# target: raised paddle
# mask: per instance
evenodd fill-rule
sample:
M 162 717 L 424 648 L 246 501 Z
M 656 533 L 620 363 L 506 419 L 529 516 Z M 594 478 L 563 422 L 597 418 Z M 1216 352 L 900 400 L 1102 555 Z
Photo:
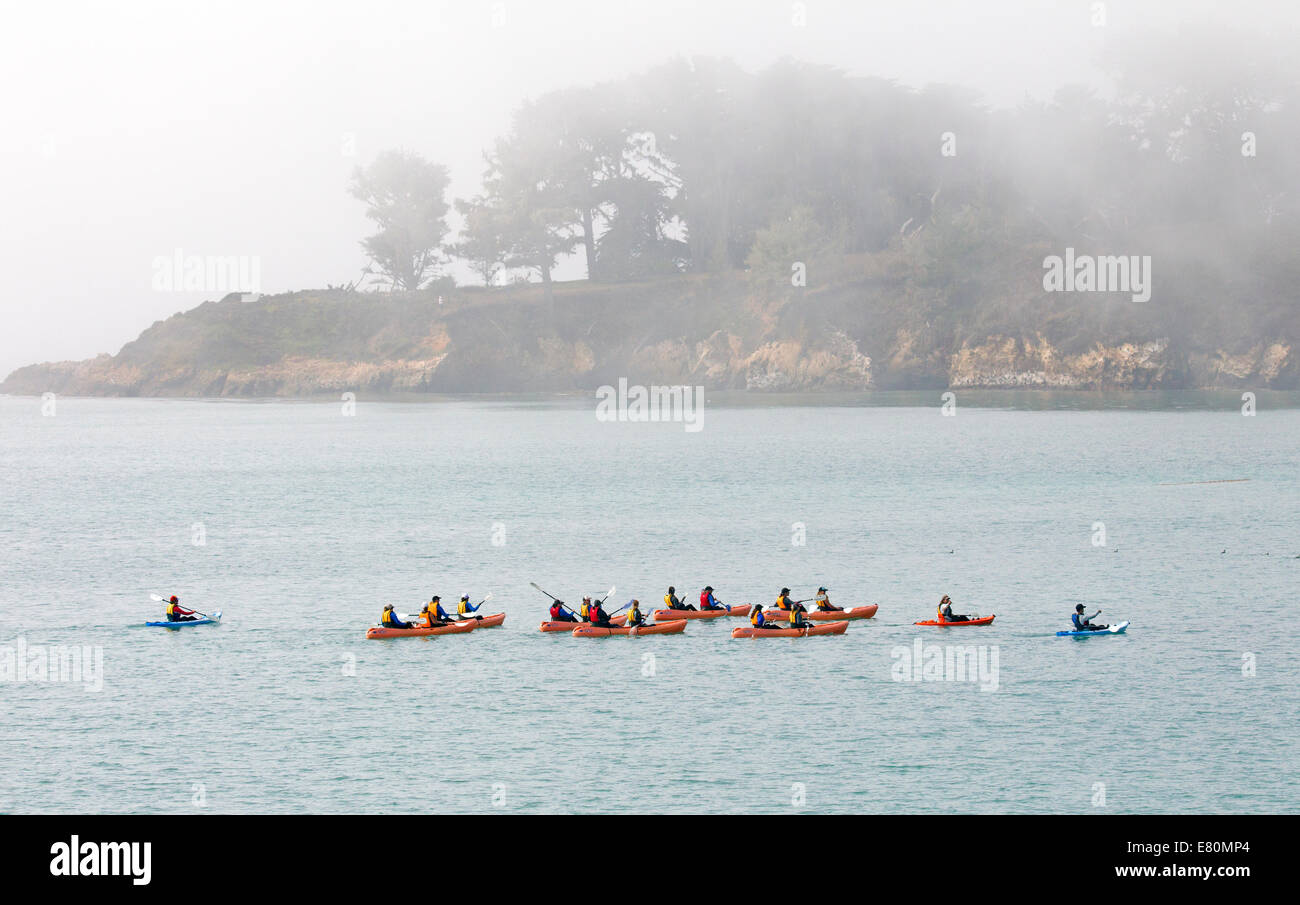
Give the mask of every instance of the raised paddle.
M 559 598 L 556 597 L 547 592 L 534 582 L 530 582 L 530 585 L 535 589 L 554 600 L 555 601 L 560 602 Z
M 158 602 L 168 603 L 169 600 L 160 596 L 155 594 L 151 594 L 150 597 L 153 601 Z M 208 614 L 195 610 L 190 611 L 196 614 L 211 619 L 215 618 Z

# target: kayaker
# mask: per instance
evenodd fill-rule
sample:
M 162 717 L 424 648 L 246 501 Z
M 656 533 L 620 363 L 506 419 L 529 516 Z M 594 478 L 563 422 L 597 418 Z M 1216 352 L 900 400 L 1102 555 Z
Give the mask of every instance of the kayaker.
M 805 609 L 801 604 L 795 603 L 793 608 L 789 611 L 788 622 L 790 628 L 803 628 L 808 624 L 804 618 Z
M 590 606 L 588 611 L 589 621 L 594 625 L 605 627 L 610 627 L 609 616 L 604 612 L 600 601 L 594 601 Z
M 670 586 L 667 593 L 664 597 L 664 601 L 667 608 L 675 610 L 694 610 L 695 607 L 684 603 L 676 596 L 674 587 Z
M 394 605 L 390 603 L 385 606 L 381 616 L 380 625 L 389 628 L 409 629 L 414 627 L 412 624 L 405 622 L 398 617 L 394 610 Z
M 425 605 L 420 614 L 424 621 L 424 627 L 429 628 L 451 625 L 452 619 L 443 609 L 440 602 L 440 596 L 434 594 L 429 603 Z
M 458 609 L 458 614 L 461 616 L 475 614 L 481 605 L 470 605 L 470 595 L 466 594 L 460 598 Z
M 578 620 L 568 609 L 563 602 L 559 600 L 555 600 L 550 609 L 550 617 L 551 621 L 564 622 L 577 622 Z
M 590 616 L 592 598 L 588 597 L 584 597 L 582 600 L 579 611 L 581 620 L 587 622 L 591 621 Z
M 782 588 L 775 604 L 776 608 L 786 611 L 792 610 L 796 604 L 789 599 L 790 589 L 788 588 Z
M 944 595 L 939 603 L 938 610 L 937 621 L 942 622 L 965 622 L 970 620 L 969 615 L 954 615 L 952 612 L 952 603 L 948 595 Z
M 752 626 L 759 629 L 772 628 L 778 628 L 779 625 L 766 619 L 764 612 L 764 607 L 760 604 L 756 604 L 750 609 L 749 618 Z
M 199 621 L 195 611 L 191 611 L 180 606 L 178 596 L 172 595 L 166 605 L 166 617 L 168 622 L 178 622 Z
M 1109 625 L 1101 625 L 1092 623 L 1091 620 L 1097 617 L 1101 611 L 1100 607 L 1091 617 L 1084 617 L 1085 608 L 1083 604 L 1078 604 L 1075 608 L 1075 612 L 1072 616 L 1072 624 L 1075 631 L 1103 631 L 1109 629 Z
M 830 603 L 827 591 L 828 589 L 824 587 L 819 587 L 816 598 L 817 607 L 819 611 L 826 612 L 842 612 L 843 608 L 836 607 Z
M 628 611 L 628 617 L 626 621 L 626 626 L 641 626 L 646 624 L 645 615 L 639 610 L 639 601 L 635 599 L 630 601 Z
M 726 608 L 721 603 L 717 601 L 713 594 L 713 590 L 712 586 L 707 586 L 701 591 L 700 600 L 700 609 L 706 611 L 718 610 Z

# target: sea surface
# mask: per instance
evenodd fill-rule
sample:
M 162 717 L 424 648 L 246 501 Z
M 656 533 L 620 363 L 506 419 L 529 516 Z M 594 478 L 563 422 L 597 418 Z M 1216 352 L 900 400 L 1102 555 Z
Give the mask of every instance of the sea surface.
M 700 432 L 678 423 L 600 423 L 593 398 L 386 401 L 268 402 L 59 399 L 49 415 L 38 398 L 0 398 L 0 813 L 450 812 L 1249 813 L 1300 812 L 1300 667 L 1295 652 L 1300 573 L 1300 410 L 1296 396 L 1260 395 L 1255 416 L 1242 416 L 1239 394 L 1140 395 L 957 393 L 955 415 L 943 416 L 939 392 L 814 399 L 708 398 Z M 615 586 L 611 610 L 635 597 L 652 610 L 670 583 L 693 598 L 708 583 L 725 603 L 771 602 L 784 584 L 805 598 L 825 584 L 838 605 L 879 604 L 878 615 L 833 638 L 731 640 L 736 618 L 689 624 L 683 636 L 585 639 L 536 631 L 549 603 L 530 581 L 572 603 Z M 364 634 L 388 601 L 411 613 L 435 592 L 446 600 L 493 594 L 483 611 L 508 613 L 504 626 L 451 637 L 369 642 Z M 224 611 L 223 624 L 171 632 L 142 625 L 162 613 L 149 594 L 172 595 L 202 612 Z M 1056 637 L 1076 603 L 1132 625 L 1124 636 Z M 998 615 L 991 627 L 917 628 L 947 592 L 960 612 Z M 81 676 L 35 666 L 40 652 L 88 664 Z M 958 673 L 965 656 L 985 665 L 982 674 Z

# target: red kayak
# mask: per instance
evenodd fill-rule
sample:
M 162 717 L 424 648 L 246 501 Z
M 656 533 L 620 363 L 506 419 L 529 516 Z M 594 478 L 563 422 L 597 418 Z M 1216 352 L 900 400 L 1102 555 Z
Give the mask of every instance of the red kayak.
M 730 609 L 724 608 L 716 610 L 685 610 L 661 609 L 653 611 L 653 617 L 660 621 L 669 621 L 703 619 L 710 619 L 728 616 L 747 616 L 750 607 L 734 605 Z
M 369 639 L 382 639 L 408 637 L 421 637 L 468 633 L 479 625 L 477 619 L 467 622 L 431 628 L 416 627 L 407 629 L 393 628 L 378 626 L 371 627 L 365 636 Z
M 540 632 L 567 632 L 572 633 L 574 628 L 588 624 L 588 623 L 580 621 L 543 621 L 540 625 Z M 612 617 L 609 621 L 615 625 L 622 625 L 626 620 L 627 616 L 625 613 Z
M 632 636 L 659 634 L 678 634 L 684 631 L 686 624 L 686 620 L 676 620 L 662 623 L 630 627 L 622 626 L 606 627 L 593 625 L 589 623 L 581 625 L 572 631 L 573 637 L 607 637 L 615 635 Z
M 813 609 L 805 613 L 804 618 L 810 621 L 837 621 L 873 618 L 878 610 L 878 605 L 866 605 L 837 611 L 833 610 L 822 611 Z M 788 611 L 773 608 L 763 611 L 766 618 L 788 619 Z
M 846 621 L 836 621 L 807 626 L 803 628 L 757 628 L 751 625 L 739 627 L 732 630 L 732 638 L 802 637 L 818 635 L 843 635 L 850 624 Z
M 987 625 L 992 623 L 996 617 L 995 614 L 987 617 L 976 618 L 965 621 L 943 622 L 931 620 L 916 622 L 914 624 L 920 626 L 932 626 L 951 627 Z

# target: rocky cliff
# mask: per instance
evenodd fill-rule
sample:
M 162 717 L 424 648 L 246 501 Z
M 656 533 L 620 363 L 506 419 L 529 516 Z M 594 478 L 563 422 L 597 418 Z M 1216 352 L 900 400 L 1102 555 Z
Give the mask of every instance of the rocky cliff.
M 1030 286 L 1017 299 L 973 303 L 963 310 L 937 306 L 877 272 L 863 271 L 818 288 L 772 290 L 743 275 L 681 277 L 639 284 L 558 283 L 550 301 L 536 285 L 407 293 L 301 292 L 245 302 L 235 297 L 209 303 L 151 326 L 115 356 L 21 367 L 0 385 L 5 393 L 137 396 L 308 396 L 346 392 L 393 393 L 552 392 L 585 391 L 626 378 L 642 384 L 701 384 L 710 389 L 792 392 L 935 387 L 1153 388 L 1210 387 L 1297 388 L 1300 370 L 1292 335 L 1238 337 L 1220 347 L 1150 313 L 1152 307 L 1092 298 L 1046 300 Z

